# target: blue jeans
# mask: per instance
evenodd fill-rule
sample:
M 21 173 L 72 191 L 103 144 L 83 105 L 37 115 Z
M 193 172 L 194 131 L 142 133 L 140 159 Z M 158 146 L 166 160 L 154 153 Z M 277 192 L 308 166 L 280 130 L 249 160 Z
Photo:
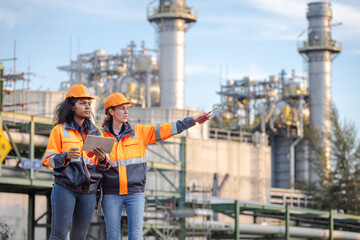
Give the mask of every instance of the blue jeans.
M 52 217 L 51 220 L 51 231 L 50 240 L 60 239 L 65 240 L 71 223 L 70 238 L 72 240 L 85 240 L 91 220 L 95 209 L 96 201 L 96 194 L 75 193 L 68 189 L 64 187 L 54 184 L 51 196 Z
M 107 236 L 107 240 L 119 240 L 121 235 L 121 216 L 123 205 L 125 205 L 126 212 L 128 221 L 128 240 L 141 240 L 142 238 L 143 221 L 144 211 L 144 206 L 145 202 L 144 193 L 134 193 L 136 194 L 120 195 L 104 195 L 102 200 L 102 204 L 105 220 Z

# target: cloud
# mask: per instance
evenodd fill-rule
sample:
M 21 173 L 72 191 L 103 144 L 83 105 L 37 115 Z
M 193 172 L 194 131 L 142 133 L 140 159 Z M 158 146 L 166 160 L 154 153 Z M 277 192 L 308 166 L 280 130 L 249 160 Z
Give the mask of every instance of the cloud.
M 340 0 L 331 2 L 331 7 L 333 16 L 332 23 L 342 22 L 344 25 L 339 27 L 339 30 L 335 28 L 335 31 L 339 31 L 340 35 L 339 38 L 350 38 L 360 35 L 360 29 L 358 26 L 360 22 L 360 2 Z M 287 23 L 292 20 L 297 20 L 302 23 L 306 16 L 305 14 L 308 8 L 307 5 L 308 2 L 314 2 L 307 0 L 271 0 L 273 1 L 265 0 L 247 0 L 247 3 L 252 5 L 255 8 L 280 15 L 286 17 L 287 19 L 283 19 Z
M 240 40 L 292 40 L 296 40 L 300 31 L 306 28 L 306 21 L 305 17 L 306 13 L 306 3 L 300 3 L 303 1 L 279 0 L 270 1 L 268 0 L 248 0 L 244 1 L 236 0 L 228 0 L 222 5 L 237 6 L 235 8 L 243 9 L 242 13 L 234 12 L 219 11 L 217 15 L 209 14 L 201 17 L 201 21 L 205 21 L 208 23 L 213 23 L 213 28 L 208 30 L 208 34 L 219 37 L 224 36 L 229 36 L 229 34 L 234 38 Z M 212 31 L 216 32 L 213 34 L 209 33 Z
M 107 17 L 111 16 L 113 17 L 115 16 L 121 18 L 129 17 L 132 19 L 140 17 L 137 13 L 142 12 L 141 18 L 144 14 L 146 9 L 136 9 L 136 4 L 128 3 L 124 0 L 112 1 L 114 0 L 104 0 L 100 1 L 96 0 L 87 0 L 85 4 L 84 1 L 76 0 L 61 0 L 56 1 L 40 0 L 28 0 L 28 1 L 44 8 L 49 8 L 78 13 L 94 15 Z M 100 18 L 96 20 L 101 20 Z
M 307 28 L 308 24 L 305 13 L 309 10 L 307 4 L 312 0 L 228 0 L 222 4 L 227 5 L 235 4 L 241 9 L 246 7 L 250 8 L 248 14 L 244 13 L 239 15 L 235 13 L 231 14 L 227 12 L 220 12 L 215 16 L 211 15 L 203 16 L 201 20 L 214 23 L 215 31 L 224 31 L 227 29 L 233 30 L 238 29 L 230 33 L 239 35 L 239 39 L 244 39 L 245 36 L 253 38 L 261 38 L 264 40 L 296 40 L 298 35 L 302 30 Z M 346 0 L 339 0 L 331 2 L 331 7 L 333 15 L 332 23 L 343 22 L 342 26 L 333 27 L 333 35 L 335 39 L 352 39 L 360 34 L 360 29 L 358 25 L 360 22 L 360 1 Z M 252 30 L 251 34 L 247 33 L 241 34 L 242 29 Z M 219 25 L 227 25 L 225 27 Z
M 237 40 L 269 40 L 296 40 L 300 30 L 301 29 L 306 28 L 300 22 L 291 20 L 285 20 L 277 17 L 258 17 L 236 16 L 212 16 L 208 15 L 201 18 L 202 22 L 213 23 L 212 28 L 202 29 L 193 34 L 197 34 L 195 35 L 210 36 L 216 38 L 231 37 Z
M 262 68 L 256 65 L 250 64 L 244 64 L 246 65 L 241 65 L 240 67 L 233 69 L 234 68 L 229 68 L 228 73 L 228 78 L 231 79 L 241 79 L 245 76 L 250 76 L 258 80 L 267 78 L 269 75 L 269 71 Z
M 18 25 L 28 25 L 36 23 L 36 20 L 43 17 L 52 12 L 59 14 L 64 17 L 63 22 L 68 18 L 77 18 L 81 15 L 81 19 L 91 19 L 98 22 L 125 20 L 143 20 L 146 13 L 144 3 L 133 1 L 117 0 L 119 1 L 105 0 L 100 1 L 94 0 L 83 1 L 77 0 L 56 0 L 52 1 L 44 0 L 14 0 L 3 2 L 0 8 L 0 21 L 6 28 L 12 28 Z M 56 19 L 46 18 L 51 21 Z
M 251 76 L 257 79 L 266 79 L 269 75 L 269 71 L 260 67 L 256 65 L 250 64 L 243 64 L 240 66 L 226 66 L 222 65 L 222 68 L 220 72 L 220 66 L 201 65 L 192 64 L 188 64 L 185 68 L 185 74 L 189 76 L 199 76 L 210 75 L 215 76 L 217 79 L 221 73 L 222 78 L 231 79 L 240 79 L 245 76 Z
M 355 55 L 360 55 L 360 49 L 358 49 L 351 51 L 350 54 Z
M 333 14 L 333 19 L 335 23 L 337 22 L 341 22 L 344 24 L 333 29 L 338 32 L 341 34 L 341 37 L 350 38 L 352 38 L 356 36 L 359 37 L 360 35 L 360 30 L 359 26 L 360 20 L 360 1 L 357 6 L 334 3 L 332 4 Z
M 306 1 L 302 0 L 252 0 L 248 0 L 245 2 L 253 7 L 267 12 L 271 12 L 277 14 L 291 18 L 302 19 L 305 17 L 306 3 Z
M 198 65 L 190 64 L 185 66 L 185 74 L 188 75 L 196 75 L 194 76 L 201 75 L 218 75 L 219 73 L 219 69 L 212 66 Z
M 30 19 L 35 15 L 36 15 L 36 10 L 33 11 L 28 9 L 18 1 L 15 0 L 11 2 L 6 4 L 2 2 L 2 4 L 0 7 L 0 23 L 1 23 L 7 28 L 12 28 L 17 25 L 21 24 L 21 22 L 26 22 Z
M 15 18 L 11 12 L 6 11 L 6 9 L 2 8 L 0 10 L 0 23 L 2 23 L 5 27 L 10 28 L 14 26 L 15 24 Z

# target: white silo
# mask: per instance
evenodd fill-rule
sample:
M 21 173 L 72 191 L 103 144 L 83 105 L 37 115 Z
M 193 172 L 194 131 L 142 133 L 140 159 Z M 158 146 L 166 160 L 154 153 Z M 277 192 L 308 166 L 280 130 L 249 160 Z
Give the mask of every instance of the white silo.
M 158 42 L 160 54 L 159 65 L 160 100 L 160 107 L 179 108 L 184 108 L 184 66 L 185 44 L 185 33 L 193 23 L 195 23 L 197 19 L 197 14 L 192 8 L 187 6 L 185 0 L 160 0 L 158 6 L 154 8 L 149 7 L 147 10 L 147 18 L 156 28 L 158 32 Z

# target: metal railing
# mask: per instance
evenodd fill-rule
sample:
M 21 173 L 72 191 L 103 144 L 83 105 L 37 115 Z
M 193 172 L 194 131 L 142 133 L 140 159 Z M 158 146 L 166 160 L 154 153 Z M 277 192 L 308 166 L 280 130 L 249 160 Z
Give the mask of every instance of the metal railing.
M 258 144 L 262 144 L 262 143 L 266 145 L 268 144 L 267 136 L 262 134 L 258 132 L 254 133 L 250 133 L 242 131 L 227 130 L 214 128 L 210 128 L 209 132 L 210 130 L 209 136 L 211 139 L 215 139 L 233 141 L 248 143 Z
M 299 41 L 298 44 L 298 49 L 301 53 L 303 51 L 316 50 L 329 50 L 337 52 L 340 52 L 342 48 L 342 43 L 334 40 L 328 39 L 311 39 L 308 41 Z
M 192 21 L 196 21 L 197 19 L 197 11 L 191 8 L 186 6 L 170 5 L 169 6 L 161 5 L 160 7 L 152 8 L 148 7 L 147 10 L 147 17 L 149 20 L 153 20 L 157 18 L 169 17 L 172 18 L 180 18 Z
M 281 205 L 286 206 L 284 205 L 289 204 L 289 206 L 301 207 L 305 207 L 306 208 L 312 206 L 313 204 L 312 198 L 309 196 L 304 194 L 302 191 L 294 189 L 293 189 L 272 188 L 271 189 L 271 204 Z

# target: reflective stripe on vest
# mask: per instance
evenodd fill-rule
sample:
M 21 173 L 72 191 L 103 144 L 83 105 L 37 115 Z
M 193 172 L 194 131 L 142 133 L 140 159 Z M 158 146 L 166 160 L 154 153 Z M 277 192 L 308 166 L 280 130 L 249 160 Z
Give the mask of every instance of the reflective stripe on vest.
M 53 152 L 47 152 L 45 155 L 45 157 L 49 157 L 48 160 L 52 168 L 55 168 L 54 158 L 57 153 Z
M 157 142 L 161 142 L 162 141 L 161 138 L 161 133 L 160 129 L 162 124 L 160 123 L 161 124 L 156 124 L 155 131 L 155 139 Z M 176 122 L 173 122 L 171 125 L 171 134 L 174 135 L 178 134 Z
M 134 135 L 130 135 L 132 136 L 129 138 L 133 139 L 136 139 L 137 137 L 136 136 L 136 132 L 134 126 L 131 126 L 131 127 L 133 131 Z
M 124 160 L 111 161 L 110 163 L 113 167 L 124 166 L 128 166 L 128 165 L 144 163 L 146 162 L 146 155 L 145 157 L 131 158 Z
M 84 157 L 83 160 L 86 165 L 94 165 L 94 164 L 91 160 L 91 159 Z M 77 159 L 72 159 L 69 161 L 73 163 L 76 162 L 80 162 L 82 161 L 81 158 L 75 158 Z
M 49 158 L 49 162 L 51 166 L 51 167 L 55 168 L 54 158 L 57 153 L 51 152 L 49 152 L 45 154 L 45 157 L 49 157 L 48 160 Z M 94 164 L 91 160 L 91 159 L 84 157 L 83 160 L 86 165 L 94 165 Z M 77 159 L 72 159 L 69 161 L 73 163 L 76 162 L 80 162 L 82 161 L 81 158 L 75 158 Z
M 67 138 L 71 137 L 70 136 L 70 133 L 69 132 L 66 128 L 66 124 L 64 123 L 62 124 L 61 124 L 63 131 L 63 136 Z
M 160 132 L 161 124 L 156 124 L 155 131 L 155 140 L 158 142 L 162 141 L 161 140 L 161 136 Z
M 178 132 L 176 122 L 173 122 L 171 126 L 171 134 L 174 135 L 178 134 Z

